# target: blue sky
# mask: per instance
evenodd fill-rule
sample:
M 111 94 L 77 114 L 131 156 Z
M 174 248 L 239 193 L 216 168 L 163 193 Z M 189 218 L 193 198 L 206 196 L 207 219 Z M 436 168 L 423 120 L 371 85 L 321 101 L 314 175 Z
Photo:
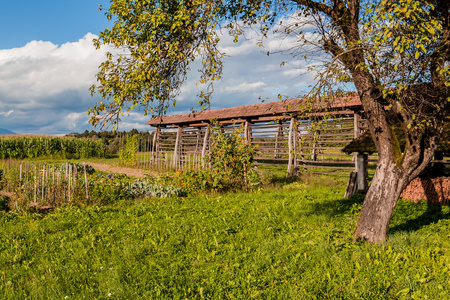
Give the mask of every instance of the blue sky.
M 91 97 L 88 90 L 91 85 L 95 83 L 95 75 L 107 49 L 95 50 L 91 41 L 105 28 L 112 26 L 112 22 L 108 22 L 102 11 L 98 11 L 99 5 L 108 6 L 109 1 L 103 0 L 0 0 L 0 128 L 11 130 L 17 133 L 64 134 L 94 129 L 88 122 L 87 109 L 100 100 L 97 96 Z M 293 98 L 303 93 L 313 81 L 314 75 L 306 72 L 306 63 L 299 61 L 293 61 L 282 68 L 281 63 L 290 58 L 279 55 L 266 55 L 267 51 L 274 51 L 291 47 L 294 39 L 282 39 L 272 34 L 263 49 L 256 46 L 256 40 L 242 40 L 238 43 L 233 43 L 233 38 L 224 34 L 219 47 L 231 57 L 226 57 L 223 78 L 216 86 L 212 101 L 212 108 L 220 108 L 261 102 L 259 98 L 276 101 L 278 92 Z M 168 113 L 183 113 L 196 106 L 200 89 L 196 85 L 200 76 L 194 71 L 199 68 L 194 65 L 177 101 L 177 106 Z M 121 130 L 137 129 L 144 130 L 149 129 L 144 123 L 149 119 L 139 112 L 135 112 L 122 118 Z M 249 36 L 255 36 L 250 31 Z
M 71 42 L 76 41 L 84 36 L 88 32 L 97 34 L 106 27 L 111 26 L 104 16 L 104 12 L 98 10 L 99 4 L 106 6 L 110 2 L 103 0 L 0 0 L 1 5 L 0 14 L 0 49 L 5 49 L 21 47 L 33 40 L 51 41 L 53 43 L 61 45 L 67 42 Z

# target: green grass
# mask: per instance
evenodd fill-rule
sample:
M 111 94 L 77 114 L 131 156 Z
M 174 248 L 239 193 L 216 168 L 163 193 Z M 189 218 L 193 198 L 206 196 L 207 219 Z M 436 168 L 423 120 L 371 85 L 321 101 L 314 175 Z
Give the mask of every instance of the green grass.
M 450 250 L 449 211 L 448 207 L 401 201 L 396 209 L 387 242 L 376 246 L 353 241 L 353 232 L 362 199 L 359 195 L 343 200 L 345 185 L 342 179 L 324 176 L 314 180 L 304 180 L 253 192 L 182 198 L 150 199 L 133 202 L 121 201 L 109 206 L 80 208 L 74 207 L 56 211 L 47 215 L 0 213 L 0 299 L 66 299 L 166 299 L 441 299 L 446 299 L 450 293 Z

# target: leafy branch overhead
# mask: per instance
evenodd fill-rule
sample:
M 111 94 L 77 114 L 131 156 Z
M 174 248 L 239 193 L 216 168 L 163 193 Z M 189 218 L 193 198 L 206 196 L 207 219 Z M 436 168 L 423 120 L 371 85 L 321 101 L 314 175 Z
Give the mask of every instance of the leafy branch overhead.
M 255 2 L 242 6 L 238 0 L 229 2 L 197 0 L 193 1 L 135 1 L 113 0 L 105 17 L 116 22 L 111 29 L 105 29 L 93 43 L 98 48 L 105 44 L 114 47 L 115 51 L 107 53 L 106 60 L 101 64 L 97 79 L 98 83 L 90 88 L 91 94 L 98 93 L 105 99 L 88 110 L 91 117 L 90 122 L 94 125 L 105 125 L 116 122 L 118 114 L 128 113 L 135 108 L 142 109 L 145 114 L 162 115 L 170 105 L 175 105 L 177 96 L 190 68 L 190 64 L 197 59 L 202 59 L 200 82 L 207 85 L 206 91 L 201 91 L 199 105 L 209 105 L 209 98 L 213 90 L 213 82 L 221 78 L 222 70 L 222 59 L 224 55 L 217 47 L 219 41 L 218 32 L 226 20 L 238 18 L 246 19 L 248 23 L 254 23 L 258 12 L 268 13 L 271 2 Z M 239 27 L 229 24 L 229 30 L 237 36 L 241 31 Z M 258 19 L 273 20 L 273 17 L 259 17 Z

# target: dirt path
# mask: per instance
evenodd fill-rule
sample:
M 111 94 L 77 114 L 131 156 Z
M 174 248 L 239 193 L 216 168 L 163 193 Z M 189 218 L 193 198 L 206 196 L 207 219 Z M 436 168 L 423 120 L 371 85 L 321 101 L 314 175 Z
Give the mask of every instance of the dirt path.
M 153 174 L 153 172 L 149 171 L 143 171 L 145 170 L 131 168 L 114 166 L 111 165 L 88 162 L 87 164 L 93 167 L 94 169 L 106 172 L 112 173 L 116 173 L 125 174 L 129 176 L 142 177 L 143 177 L 147 174 Z

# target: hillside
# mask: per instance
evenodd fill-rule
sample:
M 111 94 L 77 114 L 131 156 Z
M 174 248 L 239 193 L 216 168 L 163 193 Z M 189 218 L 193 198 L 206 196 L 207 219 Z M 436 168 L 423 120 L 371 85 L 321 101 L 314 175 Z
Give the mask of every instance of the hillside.
M 16 133 L 7 129 L 0 128 L 0 135 L 16 134 Z

